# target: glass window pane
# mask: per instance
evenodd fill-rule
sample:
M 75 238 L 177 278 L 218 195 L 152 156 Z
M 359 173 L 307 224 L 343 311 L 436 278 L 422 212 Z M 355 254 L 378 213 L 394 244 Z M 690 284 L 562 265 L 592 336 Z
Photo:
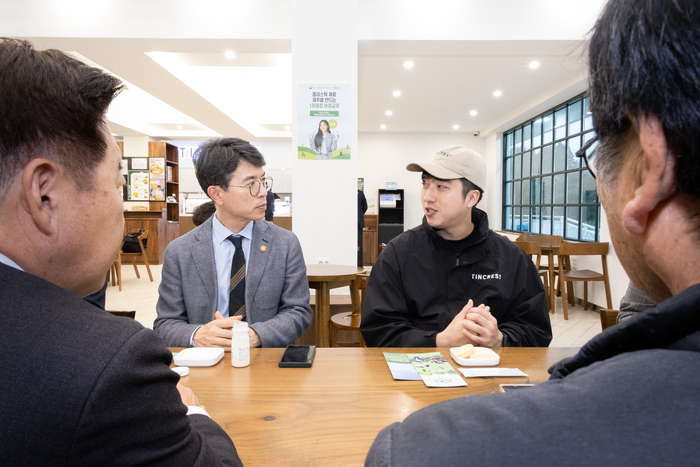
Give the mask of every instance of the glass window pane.
M 541 186 L 541 179 L 537 178 L 531 178 L 530 181 L 530 192 L 531 200 L 530 204 L 535 205 L 539 205 L 541 200 L 540 194 Z
M 566 144 L 564 140 L 559 142 L 555 143 L 554 150 L 554 172 L 562 171 L 565 170 L 565 166 L 566 158 L 565 150 Z
M 564 207 L 553 207 L 552 222 L 552 235 L 564 236 Z
M 585 146 L 585 143 L 595 136 L 595 132 L 593 131 L 586 133 L 583 136 L 583 143 Z
M 542 174 L 552 173 L 552 145 L 547 145 L 542 148 Z
M 531 207 L 530 227 L 530 231 L 533 233 L 540 233 L 540 215 L 539 217 L 540 208 L 538 207 L 533 207 L 532 209 Z
M 525 152 L 522 156 L 522 177 L 525 178 L 530 176 L 530 152 Z
M 581 132 L 581 101 L 579 100 L 569 105 L 568 110 L 568 117 L 569 129 L 568 134 L 570 135 L 575 134 Z
M 512 156 L 513 154 L 513 134 L 512 132 L 507 135 L 506 140 L 506 155 L 508 156 Z
M 584 98 L 583 101 L 583 108 L 584 126 L 584 130 L 589 130 L 593 128 L 593 122 L 591 113 L 589 109 L 589 102 L 588 98 Z
M 579 237 L 579 207 L 566 207 L 566 238 L 577 240 Z
M 520 210 L 521 210 L 518 206 L 517 208 L 513 208 L 513 230 L 521 231 Z
M 527 150 L 531 149 L 531 127 L 529 124 L 523 127 L 523 150 L 527 151 Z
M 512 205 L 512 182 L 509 182 L 505 184 L 505 195 L 504 204 L 508 205 Z
M 541 149 L 536 149 L 532 151 L 531 164 L 531 173 L 533 176 L 537 175 L 541 175 L 540 167 L 541 157 Z
M 522 178 L 521 169 L 521 157 L 523 157 L 519 154 L 514 157 L 514 172 L 513 179 L 516 180 Z
M 574 154 L 581 148 L 580 140 L 580 136 L 576 136 L 567 140 L 567 169 L 580 168 L 581 159 Z
M 508 230 L 512 230 L 512 220 L 513 222 L 512 215 L 512 208 L 510 207 L 506 207 L 505 214 L 505 229 Z
M 551 176 L 542 176 L 541 188 L 542 204 L 552 204 L 552 183 Z
M 522 181 L 522 204 L 526 205 L 531 203 L 530 202 L 530 187 L 531 179 L 526 179 Z
M 544 115 L 543 120 L 543 142 L 544 144 L 553 142 L 553 114 Z
M 555 139 L 562 139 L 566 137 L 566 108 L 563 108 L 555 113 Z
M 596 204 L 599 202 L 596 190 L 596 185 L 595 180 L 587 169 L 582 170 L 581 191 L 581 203 L 590 204 Z
M 541 234 L 550 235 L 552 226 L 551 217 L 551 213 L 552 207 L 541 207 L 541 221 L 540 228 Z
M 514 153 L 516 154 L 522 151 L 522 129 L 518 129 L 515 131 L 514 146 Z
M 539 118 L 532 123 L 532 147 L 536 147 L 542 145 L 541 131 L 542 133 L 542 120 L 543 119 Z
M 565 174 L 559 174 L 554 176 L 554 204 L 564 204 L 565 200 Z
M 530 227 L 529 218 L 529 208 L 522 208 L 522 231 L 524 232 L 528 232 Z
M 506 159 L 505 176 L 506 181 L 514 180 L 513 179 L 513 158 L 510 157 Z
M 567 204 L 578 204 L 578 200 L 580 199 L 579 183 L 580 177 L 580 171 L 573 172 L 567 173 L 567 193 L 566 200 Z
M 516 181 L 515 183 L 514 181 L 514 193 L 513 204 L 516 205 L 520 205 L 521 203 L 521 183 L 520 181 Z
M 583 206 L 581 209 L 581 240 L 595 241 L 596 233 L 596 218 L 597 206 Z

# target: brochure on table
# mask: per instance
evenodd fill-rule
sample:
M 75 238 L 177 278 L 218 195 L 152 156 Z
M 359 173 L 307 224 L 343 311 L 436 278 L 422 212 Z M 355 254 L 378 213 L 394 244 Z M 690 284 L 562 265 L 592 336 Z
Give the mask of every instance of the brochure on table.
M 418 354 L 404 354 L 390 353 L 384 352 L 385 358 L 394 378 L 400 380 L 422 380 L 429 387 L 452 387 L 467 386 L 467 384 L 459 375 L 441 353 L 437 352 Z

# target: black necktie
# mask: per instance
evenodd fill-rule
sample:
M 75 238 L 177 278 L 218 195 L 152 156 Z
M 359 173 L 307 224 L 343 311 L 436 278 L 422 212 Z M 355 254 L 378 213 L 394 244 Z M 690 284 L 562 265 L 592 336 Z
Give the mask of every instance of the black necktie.
M 235 247 L 232 263 L 230 284 L 229 311 L 229 317 L 237 316 L 241 316 L 245 319 L 246 312 L 245 301 L 245 274 L 246 270 L 245 257 L 242 248 L 242 237 L 236 237 L 232 235 L 227 238 L 232 242 Z

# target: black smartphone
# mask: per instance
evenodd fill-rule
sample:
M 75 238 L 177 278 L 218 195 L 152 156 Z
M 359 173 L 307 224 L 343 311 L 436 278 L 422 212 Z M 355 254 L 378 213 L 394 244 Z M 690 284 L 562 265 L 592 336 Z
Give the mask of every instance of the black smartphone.
M 303 345 L 299 346 L 295 345 L 288 345 L 279 363 L 279 367 L 294 367 L 307 368 L 311 367 L 315 355 L 316 347 L 315 345 Z
M 499 385 L 500 391 L 501 393 L 512 392 L 517 390 L 531 387 L 535 385 L 536 384 L 501 384 Z

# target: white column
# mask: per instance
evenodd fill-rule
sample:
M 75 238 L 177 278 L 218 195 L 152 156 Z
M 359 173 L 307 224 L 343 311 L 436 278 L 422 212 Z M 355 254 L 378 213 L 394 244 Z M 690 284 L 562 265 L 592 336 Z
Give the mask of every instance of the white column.
M 290 148 L 294 155 L 293 170 L 293 230 L 300 240 L 307 264 L 317 263 L 321 259 L 330 259 L 333 264 L 356 265 L 357 259 L 357 120 L 357 0 L 330 1 L 308 0 L 294 0 L 292 11 L 292 41 L 293 131 L 292 144 Z M 349 84 L 352 96 L 352 128 L 344 134 L 351 133 L 351 159 L 326 161 L 300 160 L 296 157 L 298 143 L 297 118 L 297 93 L 299 84 Z

